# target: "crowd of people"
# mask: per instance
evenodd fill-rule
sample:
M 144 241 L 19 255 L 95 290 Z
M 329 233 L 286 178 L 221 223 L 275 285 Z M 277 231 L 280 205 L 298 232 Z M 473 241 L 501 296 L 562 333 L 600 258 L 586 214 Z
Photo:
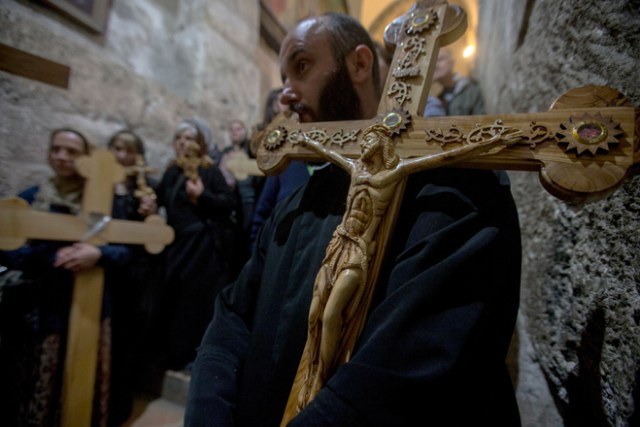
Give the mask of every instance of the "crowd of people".
M 262 188 L 254 183 L 251 194 L 223 166 L 226 152 L 215 162 L 208 155 L 213 143 L 208 125 L 199 119 L 191 118 L 178 122 L 172 138 L 175 156 L 160 174 L 146 164 L 144 140 L 132 129 L 123 129 L 113 134 L 104 144 L 125 171 L 126 179 L 114 186 L 111 218 L 141 222 L 150 215 L 162 215 L 174 232 L 174 240 L 158 254 L 149 254 L 142 245 L 108 244 L 99 246 L 84 242 L 33 240 L 16 250 L 0 251 L 1 280 L 0 285 L 0 386 L 9 398 L 0 414 L 0 420 L 14 420 L 17 426 L 35 422 L 39 425 L 57 425 L 61 415 L 60 404 L 74 275 L 100 265 L 105 270 L 105 291 L 101 310 L 99 355 L 93 420 L 101 425 L 119 426 L 130 417 L 135 392 L 158 392 L 164 370 L 188 371 L 213 312 L 213 301 L 219 291 L 234 279 L 249 253 L 249 226 L 255 202 Z M 81 212 L 86 180 L 78 170 L 76 159 L 90 154 L 94 146 L 82 132 L 69 127 L 52 130 L 49 136 L 48 160 L 53 176 L 17 194 L 36 211 L 77 215 Z M 248 149 L 247 131 L 241 121 L 233 120 L 230 125 L 233 145 Z
M 307 338 L 321 336 L 321 361 L 332 369 L 309 402 L 298 410 L 288 425 L 408 425 L 424 416 L 424 405 L 429 405 L 429 420 L 435 424 L 461 425 L 480 422 L 518 426 L 519 418 L 512 387 L 504 363 L 518 307 L 520 256 L 518 221 L 506 174 L 489 171 L 438 168 L 417 173 L 409 177 L 396 228 L 389 245 L 361 336 L 346 363 L 334 367 L 328 345 L 336 338 L 322 329 L 335 319 L 342 325 L 347 298 L 330 317 L 316 305 L 323 291 L 332 302 L 340 288 L 358 294 L 380 212 L 373 219 L 357 206 L 344 206 L 364 181 L 355 176 L 367 170 L 367 183 L 403 161 L 382 165 L 383 145 L 394 145 L 383 129 L 372 129 L 375 138 L 365 139 L 360 163 L 338 157 L 306 143 L 329 160 L 321 163 L 293 162 L 281 176 L 238 179 L 227 169 L 228 157 L 240 151 L 252 158 L 246 124 L 236 120 L 230 122 L 231 146 L 217 151 L 207 124 L 190 117 L 179 122 L 172 137 L 175 157 L 156 180 L 145 175 L 145 144 L 130 128 L 115 133 L 105 144 L 127 171 L 127 180 L 115 187 L 112 217 L 138 222 L 162 213 L 176 238 L 159 254 L 147 254 L 140 246 L 119 244 L 95 245 L 82 242 L 31 241 L 17 250 L 0 252 L 0 264 L 8 271 L 18 271 L 11 284 L 3 272 L 0 318 L 0 382 L 4 391 L 14 390 L 4 415 L 43 425 L 55 425 L 58 419 L 73 274 L 100 265 L 106 272 L 99 344 L 111 358 L 99 360 L 93 420 L 101 425 L 122 425 L 131 414 L 132 394 L 144 370 L 184 370 L 192 376 L 184 425 L 280 425 Z M 306 19 L 294 27 L 283 40 L 280 57 L 284 86 L 273 90 L 266 99 L 263 126 L 285 108 L 297 113 L 303 123 L 374 118 L 381 92 L 391 55 L 384 55 L 357 21 L 345 15 L 328 14 Z M 74 160 L 90 152 L 89 140 L 75 129 L 61 128 L 50 134 L 48 160 L 54 176 L 18 194 L 39 211 L 77 214 L 83 201 L 83 182 Z M 452 74 L 452 61 L 445 52 L 434 77 L 442 80 L 443 93 L 429 97 L 424 116 L 456 114 L 456 96 L 473 86 Z M 364 188 L 375 204 L 386 204 L 391 187 L 382 192 Z M 474 91 L 464 103 L 480 102 Z M 325 268 L 333 269 L 324 277 L 317 274 Z

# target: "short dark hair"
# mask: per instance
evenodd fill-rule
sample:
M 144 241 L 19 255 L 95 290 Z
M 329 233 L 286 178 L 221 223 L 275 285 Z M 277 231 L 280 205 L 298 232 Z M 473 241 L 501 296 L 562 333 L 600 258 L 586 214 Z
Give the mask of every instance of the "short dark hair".
M 320 22 L 328 28 L 328 37 L 331 43 L 334 59 L 339 63 L 344 63 L 346 56 L 358 46 L 364 44 L 370 49 L 373 55 L 373 76 L 376 92 L 379 94 L 381 89 L 380 84 L 378 60 L 378 54 L 373 40 L 363 26 L 354 18 L 349 15 L 331 12 L 323 14 L 320 18 Z
M 74 134 L 78 136 L 82 140 L 83 144 L 83 148 L 84 154 L 90 154 L 91 149 L 91 145 L 85 135 L 78 131 L 72 128 L 68 127 L 63 127 L 52 130 L 49 136 L 49 150 L 52 147 L 54 138 L 60 133 L 65 132 L 69 132 Z

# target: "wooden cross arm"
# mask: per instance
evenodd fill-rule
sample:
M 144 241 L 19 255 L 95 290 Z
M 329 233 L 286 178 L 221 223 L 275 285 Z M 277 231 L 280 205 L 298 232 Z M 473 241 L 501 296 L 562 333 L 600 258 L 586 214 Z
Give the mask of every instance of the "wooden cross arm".
M 514 115 L 500 115 L 469 117 L 448 117 L 416 120 L 411 131 L 397 150 L 402 157 L 411 157 L 414 151 L 426 153 L 425 145 L 435 152 L 460 144 L 473 144 L 499 134 L 505 139 L 520 139 L 516 143 L 498 152 L 459 162 L 456 166 L 474 168 L 486 168 L 508 170 L 539 171 L 542 184 L 553 195 L 566 201 L 581 202 L 600 199 L 610 194 L 632 173 L 635 164 L 640 164 L 637 135 L 635 130 L 636 112 L 633 108 L 617 107 L 605 110 L 592 109 L 553 110 L 545 113 Z
M 139 222 L 120 220 L 112 220 L 101 234 L 107 240 L 111 242 L 116 242 L 124 244 L 139 244 L 144 241 L 144 246 L 147 252 L 154 254 L 160 253 L 165 247 L 173 241 L 175 236 L 173 228 L 167 225 L 162 217 L 158 215 L 150 215 L 145 218 L 144 222 Z
M 561 199 L 576 202 L 596 200 L 612 193 L 640 163 L 640 154 L 637 125 L 640 120 L 640 111 L 630 106 L 571 108 L 565 100 L 572 99 L 573 104 L 589 105 L 588 99 L 603 100 L 602 93 L 610 93 L 611 88 L 589 86 L 570 91 L 558 100 L 551 111 L 541 113 L 416 118 L 395 111 L 374 120 L 381 123 L 391 119 L 396 125 L 396 135 L 403 134 L 396 146 L 396 152 L 403 158 L 408 158 L 435 154 L 467 144 L 474 144 L 499 135 L 506 141 L 517 139 L 516 143 L 480 156 L 457 163 L 460 167 L 539 171 L 541 180 L 548 192 Z M 360 155 L 359 141 L 365 128 L 374 121 L 358 121 L 302 124 L 292 116 L 281 114 L 265 132 L 258 150 L 258 165 L 267 174 L 279 173 L 292 159 L 311 161 L 323 160 L 317 154 L 298 142 L 304 134 L 347 157 L 356 158 Z
M 243 180 L 250 176 L 263 176 L 264 174 L 259 168 L 255 159 L 251 159 L 244 151 L 232 152 L 226 163 L 227 168 L 237 180 Z
M 11 197 L 0 201 L 0 249 L 5 250 L 16 249 L 25 244 L 28 239 L 71 241 L 78 241 L 88 234 L 88 220 L 82 216 L 35 211 L 30 208 L 26 201 L 17 197 Z M 87 241 L 93 244 L 102 245 L 109 243 L 132 244 L 143 244 L 149 253 L 160 253 L 164 247 L 173 241 L 174 231 L 160 216 L 152 215 L 141 222 L 112 219 L 104 227 Z

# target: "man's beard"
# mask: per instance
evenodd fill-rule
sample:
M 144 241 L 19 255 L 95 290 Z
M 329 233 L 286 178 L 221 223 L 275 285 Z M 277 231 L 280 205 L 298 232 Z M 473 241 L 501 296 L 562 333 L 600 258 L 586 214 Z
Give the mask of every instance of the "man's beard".
M 320 94 L 319 100 L 318 113 L 315 121 L 329 121 L 352 120 L 362 119 L 362 115 L 360 102 L 352 83 L 344 60 L 338 64 L 338 69 L 328 77 Z

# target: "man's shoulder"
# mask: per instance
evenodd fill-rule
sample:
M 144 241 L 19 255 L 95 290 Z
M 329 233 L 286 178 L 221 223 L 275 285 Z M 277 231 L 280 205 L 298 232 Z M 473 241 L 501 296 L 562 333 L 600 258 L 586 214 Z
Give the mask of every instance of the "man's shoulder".
M 439 168 L 415 174 L 410 177 L 407 185 L 406 196 L 414 198 L 431 198 L 430 202 L 445 205 L 455 199 L 462 201 L 468 204 L 471 209 L 478 209 L 487 204 L 489 200 L 500 203 L 507 203 L 511 200 L 510 183 L 507 173 L 503 171 L 457 168 Z

